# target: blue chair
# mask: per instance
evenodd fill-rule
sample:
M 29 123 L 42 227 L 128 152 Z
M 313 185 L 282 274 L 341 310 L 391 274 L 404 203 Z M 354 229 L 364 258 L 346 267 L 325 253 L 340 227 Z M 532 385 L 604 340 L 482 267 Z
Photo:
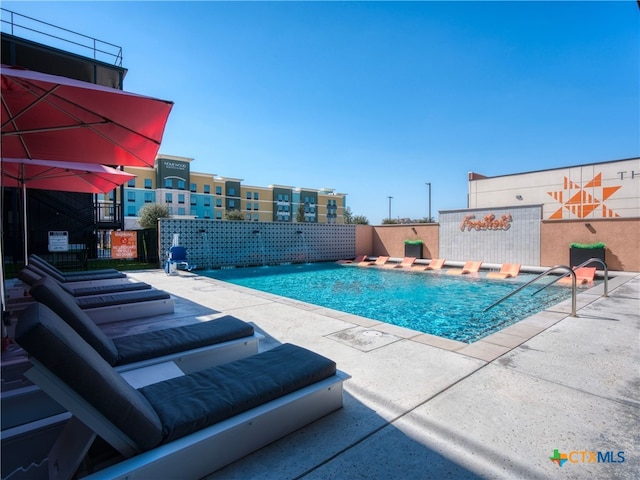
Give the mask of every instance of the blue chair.
M 197 266 L 189 263 L 187 259 L 187 252 L 185 247 L 181 246 L 172 246 L 169 250 L 168 256 L 165 268 L 165 272 L 169 274 L 176 269 L 181 269 L 185 270 L 190 271 Z

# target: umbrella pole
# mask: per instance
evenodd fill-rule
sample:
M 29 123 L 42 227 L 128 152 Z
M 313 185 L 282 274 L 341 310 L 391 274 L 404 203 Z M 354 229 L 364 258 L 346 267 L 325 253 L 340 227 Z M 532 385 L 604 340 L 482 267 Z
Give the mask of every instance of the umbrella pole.
M 24 257 L 24 265 L 26 266 L 28 263 L 28 239 L 27 216 L 27 208 L 26 204 L 27 200 L 26 185 L 23 181 L 22 188 L 23 215 L 23 235 Z

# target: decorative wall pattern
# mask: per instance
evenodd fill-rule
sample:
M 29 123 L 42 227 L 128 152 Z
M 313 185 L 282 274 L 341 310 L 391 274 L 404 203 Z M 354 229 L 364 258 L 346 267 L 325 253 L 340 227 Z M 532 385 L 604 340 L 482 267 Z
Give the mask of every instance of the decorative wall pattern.
M 602 180 L 602 173 L 598 173 L 594 178 L 582 185 L 578 184 L 565 176 L 563 180 L 563 188 L 559 190 L 551 192 L 547 192 L 554 200 L 561 204 L 561 207 L 552 214 L 548 219 L 579 218 L 586 218 L 596 210 L 598 213 L 597 218 L 609 218 L 620 217 L 620 215 L 607 206 L 605 202 L 617 192 L 622 185 L 604 186 Z
M 187 249 L 189 262 L 203 269 L 217 268 L 231 266 L 241 266 L 330 261 L 355 257 L 355 225 L 338 225 L 297 223 L 229 221 L 198 219 L 169 219 L 160 219 L 159 227 L 160 257 L 165 258 L 172 243 L 174 234 L 179 234 L 179 243 Z
M 439 257 L 451 260 L 463 261 L 472 260 L 490 263 L 520 263 L 524 265 L 540 265 L 540 224 L 542 212 L 542 206 L 529 206 L 527 207 L 517 207 L 447 211 L 441 211 L 439 215 L 440 230 L 439 243 Z

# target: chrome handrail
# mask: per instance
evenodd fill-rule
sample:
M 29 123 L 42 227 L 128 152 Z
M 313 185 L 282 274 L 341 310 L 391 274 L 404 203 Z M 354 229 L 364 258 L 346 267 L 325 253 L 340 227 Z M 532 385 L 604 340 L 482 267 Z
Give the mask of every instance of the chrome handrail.
M 559 269 L 565 270 L 568 272 L 562 276 L 571 275 L 572 279 L 572 308 L 571 317 L 577 317 L 576 310 L 576 299 L 577 295 L 576 280 L 576 276 L 574 270 L 565 265 L 555 265 L 528 282 L 524 284 L 515 290 L 484 309 L 483 312 L 485 312 L 499 304 L 522 290 L 526 287 L 540 279 Z
M 593 262 L 597 262 L 603 265 L 604 269 L 604 297 L 608 297 L 608 267 L 606 263 L 602 259 L 593 257 L 573 268 L 576 269 L 587 265 Z M 561 279 L 567 277 L 567 273 L 550 282 L 545 285 L 532 294 L 532 296 L 538 293 L 549 286 L 552 285 Z

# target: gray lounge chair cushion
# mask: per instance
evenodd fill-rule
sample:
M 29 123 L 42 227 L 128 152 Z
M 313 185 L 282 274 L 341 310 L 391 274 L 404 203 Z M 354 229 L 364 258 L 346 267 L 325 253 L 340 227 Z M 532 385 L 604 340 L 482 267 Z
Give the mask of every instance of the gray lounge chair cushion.
M 163 425 L 163 439 L 162 443 L 166 443 L 278 398 L 336 374 L 336 364 L 327 358 L 298 346 L 287 344 L 283 344 L 268 351 L 243 359 L 144 387 L 139 390 L 147 399 L 157 413 Z
M 30 292 L 37 301 L 46 305 L 68 324 L 112 366 L 127 364 L 224 342 L 253 335 L 254 330 L 251 325 L 231 316 L 227 316 L 211 321 L 153 331 L 111 339 L 104 334 L 91 319 L 77 304 L 75 300 L 68 294 L 52 279 L 45 277 L 36 282 Z
M 88 271 L 76 271 L 64 272 L 60 270 L 50 263 L 45 260 L 39 256 L 35 254 L 29 254 L 29 263 L 34 263 L 45 267 L 56 272 L 66 276 L 81 275 L 88 273 L 102 274 L 106 274 L 121 273 L 120 271 L 112 268 L 106 269 L 99 269 Z
M 88 309 L 137 303 L 146 301 L 163 300 L 170 299 L 170 295 L 165 291 L 153 289 L 144 290 L 116 293 L 106 293 L 101 295 L 81 297 L 73 297 L 75 302 L 79 305 L 81 309 Z
M 143 450 L 151 449 L 162 441 L 162 426 L 158 416 L 144 396 L 131 386 L 93 349 L 72 329 L 54 313 L 43 304 L 35 303 L 24 310 L 16 326 L 16 340 L 25 350 L 88 402 L 112 423 L 127 435 Z
M 118 351 L 113 341 L 102 332 L 91 318 L 79 307 L 74 298 L 66 292 L 52 278 L 44 277 L 39 280 L 31 287 L 30 292 L 31 296 L 37 301 L 47 306 L 69 325 L 111 365 L 116 365 L 118 358 Z
M 146 332 L 134 335 L 113 338 L 112 340 L 118 352 L 117 365 L 126 364 L 220 343 L 253 335 L 254 329 L 251 325 L 232 316 L 226 316 L 214 320 L 177 327 Z

